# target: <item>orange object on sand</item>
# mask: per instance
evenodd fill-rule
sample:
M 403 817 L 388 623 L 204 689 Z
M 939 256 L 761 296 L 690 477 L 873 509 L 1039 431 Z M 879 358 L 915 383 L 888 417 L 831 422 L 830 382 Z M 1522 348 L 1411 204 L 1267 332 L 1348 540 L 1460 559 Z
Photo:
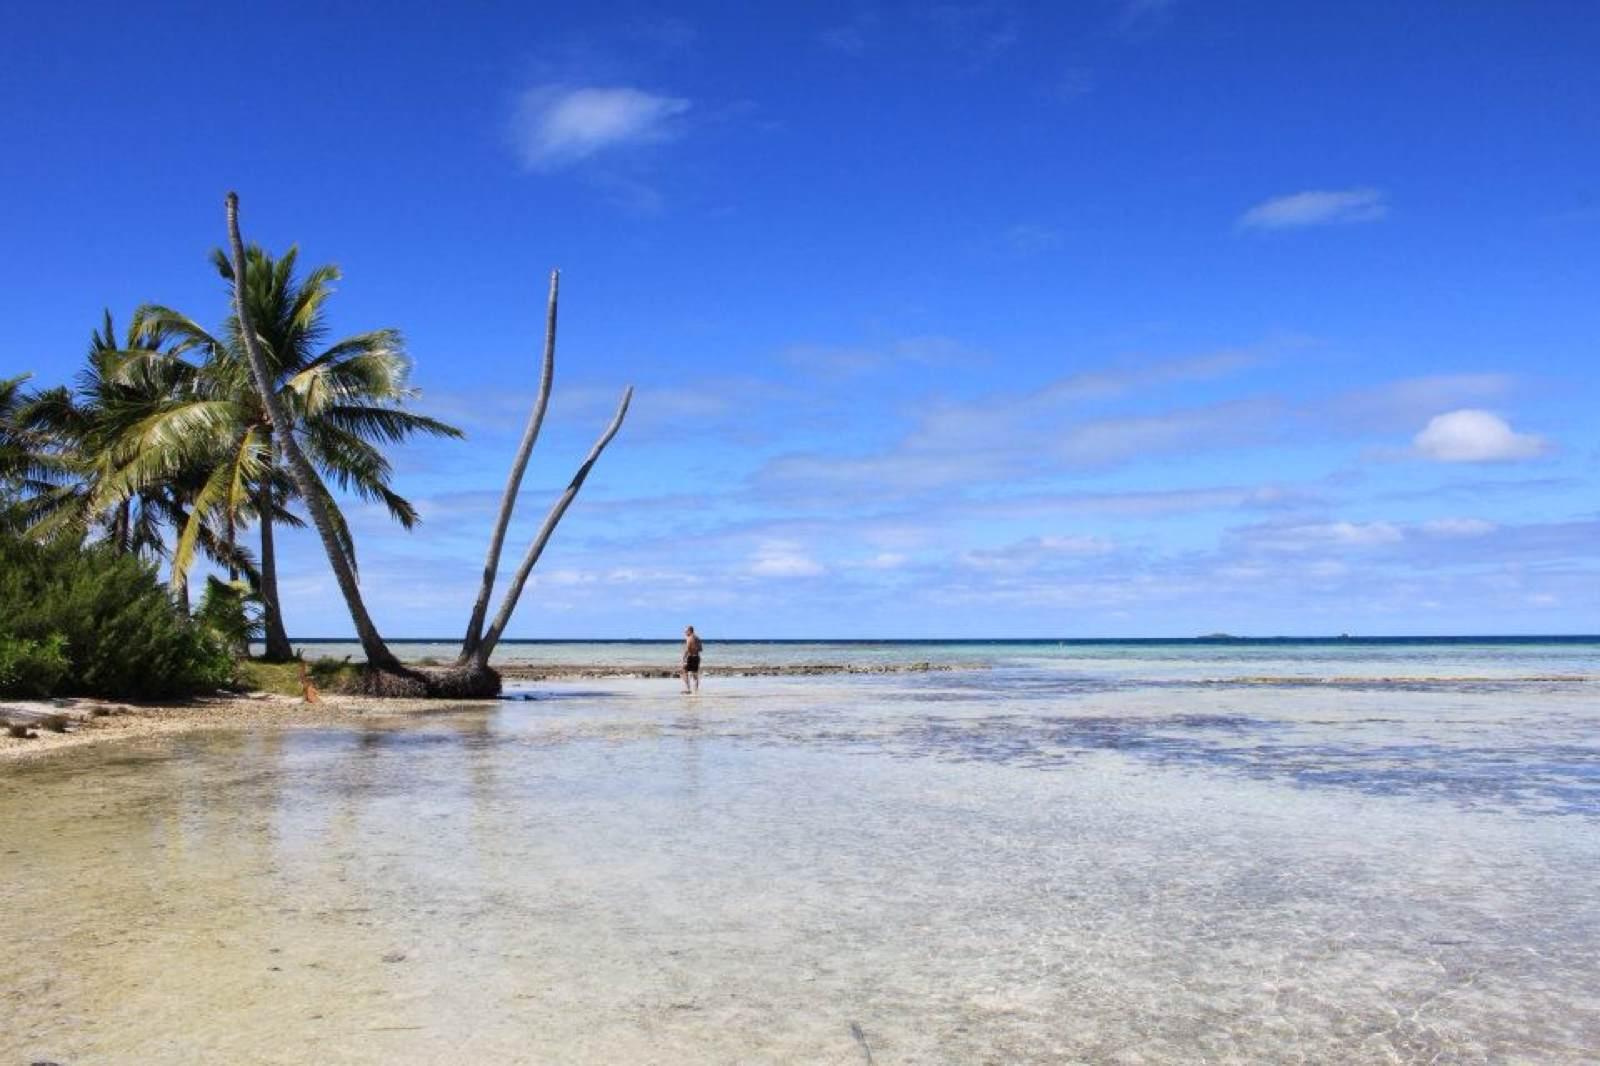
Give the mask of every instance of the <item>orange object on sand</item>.
M 305 663 L 302 659 L 299 665 L 300 677 L 304 701 L 308 703 L 319 703 L 320 699 L 317 688 L 311 680 Z

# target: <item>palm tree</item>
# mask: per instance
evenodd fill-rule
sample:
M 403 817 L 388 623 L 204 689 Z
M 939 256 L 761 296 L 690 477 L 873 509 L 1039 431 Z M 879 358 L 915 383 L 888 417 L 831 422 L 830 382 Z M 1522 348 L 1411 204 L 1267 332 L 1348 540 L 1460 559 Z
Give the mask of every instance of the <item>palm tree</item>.
M 25 520 L 29 504 L 54 488 L 58 467 L 38 434 L 25 424 L 23 413 L 31 397 L 23 388 L 31 375 L 24 374 L 0 380 L 0 526 Z
M 200 437 L 216 459 L 196 493 L 188 524 L 181 531 L 173 563 L 187 565 L 205 522 L 219 519 L 229 540 L 240 526 L 255 520 L 260 529 L 260 586 L 267 658 L 293 658 L 278 594 L 274 524 L 293 519 L 288 508 L 293 497 L 310 506 L 275 447 L 275 435 L 287 432 L 320 475 L 310 490 L 326 508 L 331 532 L 354 572 L 356 551 L 346 521 L 323 484 L 327 479 L 365 499 L 381 502 L 396 521 L 409 530 L 419 518 L 412 504 L 389 488 L 393 469 L 377 445 L 400 442 L 417 433 L 460 438 L 457 428 L 403 408 L 417 393 L 406 384 L 411 365 L 398 330 L 380 329 L 347 337 L 323 348 L 327 332 L 325 305 L 341 275 L 336 265 L 323 265 L 297 278 L 297 247 L 277 258 L 255 244 L 245 252 L 244 284 L 240 292 L 228 254 L 215 250 L 212 261 L 234 297 L 235 308 L 218 336 L 207 332 L 192 319 L 164 306 L 150 305 L 139 310 L 145 331 L 174 338 L 168 359 L 199 351 L 205 357 L 187 402 L 167 410 L 160 434 L 165 440 Z M 241 297 L 282 417 L 275 418 L 254 383 L 238 305 Z
M 203 512 L 191 523 L 196 482 L 210 461 L 204 436 L 173 433 L 169 413 L 186 405 L 197 381 L 198 368 L 164 350 L 170 335 L 135 318 L 120 343 L 111 313 L 106 310 L 101 327 L 93 332 L 84 365 L 73 388 L 57 387 L 32 395 L 18 405 L 14 421 L 40 446 L 46 477 L 37 481 L 29 505 L 32 532 L 37 536 L 85 536 L 98 531 L 114 551 L 156 558 L 169 554 L 163 529 L 196 525 L 191 538 L 210 558 L 233 571 L 255 575 L 250 557 L 220 535 Z M 188 562 L 173 567 L 173 587 L 185 601 Z
M 31 375 L 23 374 L 10 378 L 0 379 L 0 485 L 12 491 L 27 492 L 31 484 L 37 492 L 47 485 L 40 476 L 45 472 L 39 468 L 38 444 L 19 420 L 17 415 L 28 397 L 23 388 Z
M 181 390 L 195 368 L 181 361 L 147 361 L 143 344 L 159 345 L 160 336 L 142 337 L 137 322 L 129 329 L 125 343 L 119 343 L 110 310 L 105 311 L 102 326 L 93 332 L 84 365 L 72 387 L 58 386 L 36 393 L 23 404 L 17 416 L 25 428 L 45 444 L 60 476 L 39 495 L 34 532 L 42 537 L 65 533 L 83 536 L 99 531 L 115 552 L 159 556 L 164 550 L 153 483 L 131 487 L 123 471 L 136 452 L 129 439 L 134 428 Z
M 475 605 L 458 664 L 441 674 L 406 669 L 390 651 L 365 607 L 352 564 L 337 535 L 332 504 L 295 432 L 280 433 L 275 440 L 290 475 L 310 513 L 367 658 L 366 684 L 373 695 L 492 696 L 500 692 L 500 677 L 488 662 L 515 608 L 533 567 L 607 445 L 616 437 L 629 408 L 633 389 L 625 388 L 616 413 L 549 512 L 519 566 L 487 633 L 481 630 L 486 610 Z M 290 425 L 294 414 L 276 387 L 263 340 L 246 297 L 251 271 L 238 226 L 238 196 L 230 190 L 226 199 L 226 219 L 233 272 L 245 282 L 234 287 L 235 314 L 244 327 L 239 333 L 249 375 L 272 426 Z M 493 585 L 507 525 L 546 405 L 553 367 L 558 275 L 552 275 L 540 392 L 505 488 L 500 516 L 493 530 L 478 603 L 486 604 Z

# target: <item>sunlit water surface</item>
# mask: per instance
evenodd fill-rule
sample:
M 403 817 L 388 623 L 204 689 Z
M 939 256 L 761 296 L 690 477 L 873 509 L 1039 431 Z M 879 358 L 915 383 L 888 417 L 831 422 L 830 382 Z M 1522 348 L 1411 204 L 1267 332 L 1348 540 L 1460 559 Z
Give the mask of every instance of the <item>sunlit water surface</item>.
M 363 716 L 340 728 L 213 733 L 87 749 L 0 770 L 0 1063 L 862 1062 L 1589 1062 L 1600 1055 L 1600 684 L 1552 678 L 1594 673 L 1595 644 L 1511 647 L 1152 649 L 1003 647 L 996 652 L 809 648 L 790 661 L 983 660 L 991 669 L 936 674 L 710 681 L 698 699 L 680 697 L 671 682 L 618 680 L 539 684 L 535 698 L 410 718 Z M 1222 682 L 1262 676 L 1373 678 L 1341 687 Z M 595 661 L 570 646 L 545 661 Z

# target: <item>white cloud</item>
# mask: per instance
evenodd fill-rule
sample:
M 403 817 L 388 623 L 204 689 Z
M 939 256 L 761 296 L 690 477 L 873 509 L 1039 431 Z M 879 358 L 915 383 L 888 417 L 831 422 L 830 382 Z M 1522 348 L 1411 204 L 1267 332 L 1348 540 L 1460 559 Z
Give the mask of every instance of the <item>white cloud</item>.
M 1392 523 L 1383 521 L 1364 523 L 1337 521 L 1294 525 L 1267 525 L 1251 527 L 1241 531 L 1247 543 L 1257 549 L 1285 552 L 1303 552 L 1341 548 L 1368 548 L 1395 544 L 1404 539 L 1404 529 Z
M 963 566 L 981 571 L 1014 572 L 1032 571 L 1055 563 L 1063 557 L 1074 559 L 1086 559 L 1107 555 L 1116 550 L 1116 544 L 1107 538 L 1089 535 L 1051 535 L 1030 538 L 1002 548 L 994 549 L 973 549 L 960 553 L 956 560 Z
M 1463 409 L 1433 417 L 1414 439 L 1415 453 L 1438 462 L 1504 462 L 1535 458 L 1545 453 L 1549 447 L 1548 442 L 1536 435 L 1515 432 L 1503 418 L 1488 411 L 1473 409 Z
M 1037 543 L 1040 548 L 1046 551 L 1075 555 L 1095 555 L 1106 554 L 1114 549 L 1114 544 L 1106 538 L 1095 536 L 1045 536 L 1038 539 Z
M 748 568 L 749 573 L 756 576 L 785 578 L 818 576 L 825 573 L 825 567 L 808 556 L 798 544 L 788 541 L 770 541 L 761 545 L 756 552 Z
M 874 556 L 862 561 L 860 565 L 868 569 L 883 570 L 897 569 L 905 565 L 909 557 L 903 553 L 893 552 L 881 552 Z
M 1450 538 L 1467 538 L 1484 536 L 1495 531 L 1498 527 L 1495 523 L 1475 518 L 1443 518 L 1423 522 L 1420 527 L 1423 532 L 1430 536 Z
M 1273 230 L 1331 224 L 1367 222 L 1382 218 L 1387 212 L 1384 194 L 1379 190 L 1371 188 L 1357 188 L 1348 190 L 1312 190 L 1270 199 L 1252 207 L 1241 216 L 1238 223 L 1241 228 Z
M 631 87 L 579 87 L 546 84 L 523 93 L 510 129 L 514 144 L 526 168 L 546 170 L 576 163 L 608 148 L 664 141 L 675 135 L 672 120 L 691 108 L 687 99 L 655 94 Z

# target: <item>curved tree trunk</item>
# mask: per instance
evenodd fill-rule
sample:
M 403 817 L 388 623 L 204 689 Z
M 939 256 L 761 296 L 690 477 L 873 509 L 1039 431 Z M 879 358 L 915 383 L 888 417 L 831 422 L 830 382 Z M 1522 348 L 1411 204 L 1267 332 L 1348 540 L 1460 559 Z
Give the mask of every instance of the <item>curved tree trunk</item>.
M 233 285 L 234 305 L 252 378 L 273 427 L 277 447 L 318 532 L 341 592 L 345 600 L 370 668 L 422 685 L 419 677 L 404 669 L 383 640 L 367 612 L 350 561 L 338 542 L 334 526 L 321 492 L 322 483 L 292 435 L 292 422 L 276 390 L 252 322 L 245 297 L 247 264 L 238 224 L 238 197 L 230 191 L 226 203 L 227 226 L 234 278 Z
M 288 661 L 294 657 L 294 651 L 286 632 L 278 589 L 270 480 L 264 480 L 257 492 L 257 507 L 259 512 L 261 544 L 259 593 L 262 599 L 265 649 L 264 656 L 269 661 Z
M 545 337 L 538 392 L 510 471 L 491 537 L 479 590 L 469 621 L 457 665 L 462 667 L 476 659 L 505 537 L 523 477 L 545 416 L 552 383 L 559 293 L 559 271 L 552 271 L 550 278 Z
M 320 480 L 293 437 L 289 416 L 275 390 L 244 296 L 246 261 L 237 221 L 238 197 L 230 191 L 227 200 L 229 243 L 234 275 L 234 304 L 252 377 L 270 421 L 279 431 L 273 434 L 287 470 L 311 516 L 348 607 L 369 664 L 358 690 L 377 695 L 469 698 L 498 695 L 502 682 L 488 662 L 514 611 L 531 571 L 604 449 L 618 433 L 631 402 L 632 388 L 626 388 L 613 418 L 549 513 L 517 570 L 494 619 L 485 633 L 483 626 L 505 536 L 520 485 L 547 406 L 552 377 L 559 276 L 552 274 L 540 390 L 512 467 L 488 551 L 482 582 L 457 663 L 450 670 L 422 672 L 406 669 L 389 650 L 365 609 L 351 561 L 338 541 Z M 276 599 L 275 564 L 271 545 L 270 506 L 263 507 L 263 596 L 268 586 Z

